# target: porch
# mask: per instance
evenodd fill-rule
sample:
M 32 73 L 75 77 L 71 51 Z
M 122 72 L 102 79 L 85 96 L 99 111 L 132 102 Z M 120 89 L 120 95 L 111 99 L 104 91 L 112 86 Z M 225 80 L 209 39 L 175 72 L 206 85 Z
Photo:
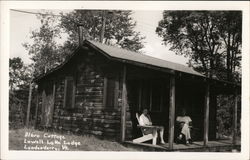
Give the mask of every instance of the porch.
M 205 152 L 203 151 L 210 152 L 240 152 L 241 150 L 240 140 L 237 140 L 235 145 L 232 144 L 232 140 L 230 139 L 226 139 L 228 140 L 220 140 L 208 141 L 207 145 L 205 147 L 203 143 L 203 141 L 198 141 L 188 145 L 180 144 L 173 143 L 173 149 L 169 148 L 169 144 L 167 143 L 163 145 L 164 144 L 154 145 L 150 144 L 152 143 L 135 143 L 131 141 L 125 141 L 124 144 L 126 146 L 132 147 L 133 148 L 140 149 L 143 151 L 163 151 L 182 152 Z
M 236 136 L 237 132 L 237 119 L 238 97 L 240 94 L 240 85 L 228 82 L 220 81 L 201 76 L 196 76 L 184 73 L 176 72 L 159 72 L 137 67 L 135 68 L 128 65 L 123 67 L 122 82 L 122 94 L 121 127 L 121 140 L 124 144 L 148 150 L 158 151 L 215 151 L 226 151 L 230 152 L 234 149 L 240 150 L 240 140 L 237 140 Z M 217 105 L 216 97 L 219 95 L 234 95 L 233 118 L 232 124 L 233 128 L 232 133 L 232 138 L 225 140 L 216 139 L 216 119 Z M 141 111 L 145 106 L 150 112 L 153 125 L 159 125 L 165 127 L 164 138 L 167 143 L 163 145 L 153 145 L 149 143 L 136 143 L 132 140 L 141 136 L 140 131 L 137 126 L 138 123 L 135 118 L 135 114 Z M 197 130 L 195 136 L 191 136 L 195 143 L 189 145 L 177 144 L 175 142 L 176 135 L 175 124 L 176 117 L 177 117 L 183 107 L 186 109 L 192 120 L 193 124 Z M 132 137 L 127 135 L 132 132 Z M 132 126 L 127 125 L 131 122 Z

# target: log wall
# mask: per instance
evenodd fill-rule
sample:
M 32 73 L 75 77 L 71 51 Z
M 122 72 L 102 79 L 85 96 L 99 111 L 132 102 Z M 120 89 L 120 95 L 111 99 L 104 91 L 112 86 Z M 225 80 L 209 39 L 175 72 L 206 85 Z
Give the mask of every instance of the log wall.
M 104 77 L 108 74 L 113 74 L 120 82 L 120 66 L 116 64 L 111 64 L 112 68 L 109 67 L 111 62 L 109 63 L 106 58 L 101 55 L 94 52 L 95 51 L 87 50 L 89 51 L 84 51 L 77 58 L 73 58 L 71 64 L 68 64 L 61 70 L 47 78 L 38 84 L 39 86 L 39 99 L 38 97 L 39 104 L 38 113 L 37 126 L 41 128 L 42 127 L 41 123 L 42 107 L 42 92 L 44 88 L 42 84 L 52 80 L 56 85 L 56 89 L 54 107 L 53 119 L 51 129 L 67 133 L 84 134 L 91 134 L 109 139 L 120 139 L 120 127 L 121 117 L 120 119 L 121 111 L 121 102 L 119 101 L 117 107 L 107 107 L 103 104 L 104 88 Z M 73 108 L 63 108 L 64 98 L 64 86 L 66 76 L 73 76 L 75 80 L 76 84 L 75 95 L 75 104 Z M 119 85 L 118 98 L 121 99 L 121 85 Z M 117 65 L 117 67 L 113 66 Z M 128 124 L 129 127 L 129 121 Z

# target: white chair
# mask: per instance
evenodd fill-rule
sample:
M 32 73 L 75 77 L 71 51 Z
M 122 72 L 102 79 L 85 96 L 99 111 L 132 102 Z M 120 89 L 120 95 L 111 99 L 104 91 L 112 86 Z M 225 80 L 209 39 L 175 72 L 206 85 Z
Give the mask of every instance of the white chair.
M 154 126 L 146 125 L 148 126 L 140 125 L 139 117 L 138 113 L 136 113 L 136 117 L 139 124 L 139 125 L 136 126 L 139 127 L 141 130 L 143 136 L 135 139 L 133 139 L 134 144 L 135 143 L 142 143 L 147 141 L 152 140 L 152 144 L 155 145 L 156 145 L 157 137 L 157 131 L 159 127 L 160 126 Z M 151 132 L 153 133 L 147 133 L 145 132 L 149 130 L 153 131 Z

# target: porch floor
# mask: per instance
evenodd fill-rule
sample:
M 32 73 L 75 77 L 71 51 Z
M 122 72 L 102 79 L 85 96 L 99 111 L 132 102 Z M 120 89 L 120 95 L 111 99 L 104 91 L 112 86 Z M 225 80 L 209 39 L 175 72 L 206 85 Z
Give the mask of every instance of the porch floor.
M 232 144 L 232 140 L 216 140 L 214 141 L 209 141 L 206 147 L 203 146 L 203 141 L 193 142 L 193 144 L 186 145 L 182 144 L 178 144 L 174 143 L 173 148 L 173 150 L 169 149 L 168 143 L 164 144 L 165 145 L 160 144 L 156 145 L 153 145 L 149 143 L 135 143 L 131 141 L 125 141 L 125 144 L 130 146 L 133 147 L 140 148 L 145 151 L 174 151 L 193 152 L 227 152 L 238 151 L 239 153 L 241 145 L 239 140 L 234 147 Z

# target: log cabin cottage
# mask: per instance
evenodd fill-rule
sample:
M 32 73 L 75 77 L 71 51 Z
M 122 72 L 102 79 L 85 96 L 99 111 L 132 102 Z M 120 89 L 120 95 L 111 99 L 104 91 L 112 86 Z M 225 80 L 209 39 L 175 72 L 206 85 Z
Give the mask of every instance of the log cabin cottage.
M 208 78 L 201 74 L 186 66 L 148 56 L 112 46 L 89 40 L 84 40 L 81 44 L 64 63 L 42 75 L 41 75 L 34 80 L 38 86 L 38 94 L 36 110 L 36 127 L 48 128 L 81 134 L 91 134 L 107 138 L 111 138 L 122 142 L 129 141 L 140 136 L 141 133 L 137 127 L 137 122 L 135 114 L 143 108 L 148 108 L 154 124 L 165 126 L 165 132 L 164 136 L 170 149 L 173 149 L 175 118 L 183 107 L 187 109 L 187 114 L 192 118 L 194 127 L 198 128 L 193 137 L 194 141 L 203 141 L 205 147 L 209 140 L 216 140 L 216 96 L 221 94 L 234 95 L 237 102 L 237 94 L 240 94 L 240 85 Z M 235 103 L 234 112 L 234 135 L 236 135 L 237 129 L 237 103 Z

